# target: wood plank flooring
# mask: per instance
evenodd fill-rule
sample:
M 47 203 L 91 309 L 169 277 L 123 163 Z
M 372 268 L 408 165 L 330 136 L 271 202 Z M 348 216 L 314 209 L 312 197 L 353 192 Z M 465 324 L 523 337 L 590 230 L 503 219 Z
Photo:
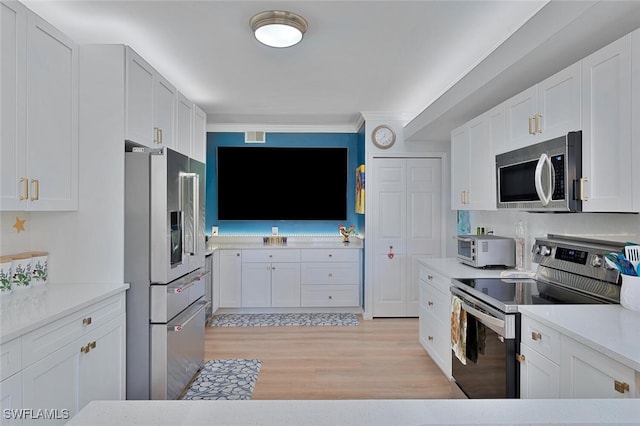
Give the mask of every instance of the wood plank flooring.
M 294 399 L 432 399 L 457 397 L 457 393 L 451 386 L 449 381 L 427 354 L 418 342 L 418 318 L 382 318 L 365 321 L 360 318 L 360 326 L 333 327 L 329 326 L 305 327 L 206 327 L 205 359 L 246 358 L 259 359 L 263 362 L 253 395 L 253 399 L 289 400 Z

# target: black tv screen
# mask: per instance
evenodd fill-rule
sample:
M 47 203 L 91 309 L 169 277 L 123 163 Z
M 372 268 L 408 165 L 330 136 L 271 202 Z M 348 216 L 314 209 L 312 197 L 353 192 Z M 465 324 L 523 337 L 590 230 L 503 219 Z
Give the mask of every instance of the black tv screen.
M 347 220 L 347 184 L 348 148 L 233 147 L 217 147 L 217 176 L 218 220 Z

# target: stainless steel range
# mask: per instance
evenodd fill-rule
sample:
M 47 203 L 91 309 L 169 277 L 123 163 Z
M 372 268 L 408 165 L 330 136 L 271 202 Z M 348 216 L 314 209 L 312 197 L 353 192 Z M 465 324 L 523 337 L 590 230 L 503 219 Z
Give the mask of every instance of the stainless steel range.
M 604 257 L 606 253 L 623 251 L 624 243 L 589 239 L 550 234 L 545 238 L 537 238 L 533 247 L 533 261 L 539 265 L 534 276 L 491 279 L 452 279 L 451 291 L 452 295 L 452 375 L 460 389 L 470 398 L 519 398 L 519 367 L 516 356 L 519 351 L 520 339 L 520 322 L 519 305 L 547 304 L 595 304 L 620 303 L 620 272 L 608 266 Z M 454 319 L 463 318 L 459 324 Z

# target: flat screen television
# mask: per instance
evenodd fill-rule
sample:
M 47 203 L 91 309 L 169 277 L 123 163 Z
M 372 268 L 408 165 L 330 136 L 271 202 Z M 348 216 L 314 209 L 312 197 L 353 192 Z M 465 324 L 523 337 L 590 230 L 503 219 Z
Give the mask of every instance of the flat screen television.
M 310 220 L 314 221 L 347 220 L 347 184 L 348 148 L 238 147 L 217 147 L 217 180 L 218 220 Z

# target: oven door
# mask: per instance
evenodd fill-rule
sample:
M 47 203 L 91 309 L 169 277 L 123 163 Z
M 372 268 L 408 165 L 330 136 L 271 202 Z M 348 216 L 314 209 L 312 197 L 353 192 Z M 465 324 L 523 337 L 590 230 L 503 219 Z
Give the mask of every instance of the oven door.
M 462 308 L 466 313 L 466 345 L 463 362 L 452 349 L 452 375 L 459 388 L 471 399 L 519 398 L 519 372 L 516 355 L 519 345 L 519 314 L 504 314 L 452 287 L 452 292 L 462 300 Z

